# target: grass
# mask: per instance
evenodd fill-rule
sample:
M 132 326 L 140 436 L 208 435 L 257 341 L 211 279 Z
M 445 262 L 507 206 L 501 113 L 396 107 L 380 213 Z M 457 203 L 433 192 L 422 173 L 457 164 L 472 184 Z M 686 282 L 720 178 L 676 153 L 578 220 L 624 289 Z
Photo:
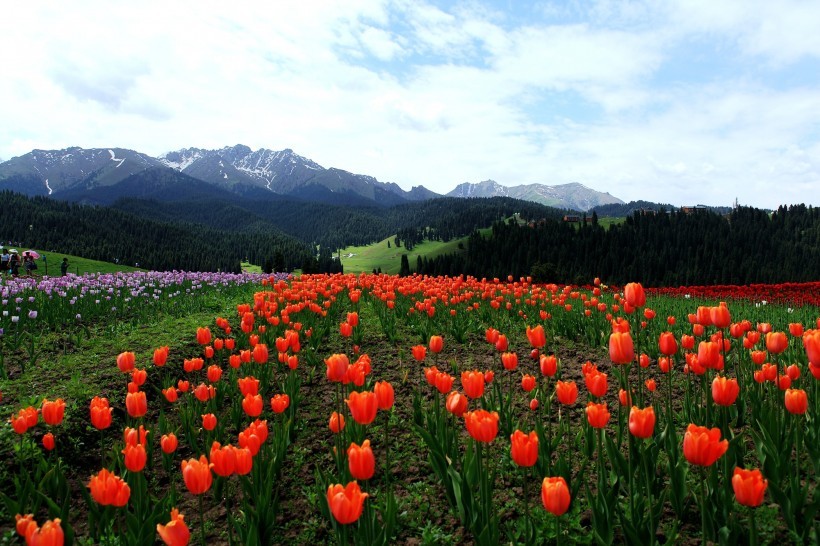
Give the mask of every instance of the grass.
M 36 261 L 38 268 L 35 273 L 39 276 L 48 275 L 53 277 L 60 275 L 60 266 L 64 257 L 68 257 L 69 267 L 68 272 L 80 275 L 88 273 L 107 273 L 141 271 L 140 268 L 109 262 L 88 259 L 68 254 L 34 249 L 40 254 L 41 258 Z M 21 253 L 28 249 L 22 247 L 18 249 Z M 21 275 L 25 274 L 21 266 Z
M 394 235 L 377 243 L 365 246 L 352 246 L 341 250 L 341 260 L 345 272 L 355 273 L 364 272 L 370 272 L 381 267 L 382 273 L 397 274 L 400 268 L 402 254 L 407 254 L 411 270 L 415 270 L 417 256 L 424 256 L 431 258 L 443 254 L 466 251 L 458 248 L 459 242 L 466 248 L 467 237 L 444 242 L 427 240 L 417 245 L 409 252 L 403 247 L 396 247 L 394 243 Z

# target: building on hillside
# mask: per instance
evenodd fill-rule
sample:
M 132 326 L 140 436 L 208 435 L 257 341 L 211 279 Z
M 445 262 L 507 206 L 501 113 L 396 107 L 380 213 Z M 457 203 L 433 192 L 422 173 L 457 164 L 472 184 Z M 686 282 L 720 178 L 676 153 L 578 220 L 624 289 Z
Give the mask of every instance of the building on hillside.
M 578 215 L 566 215 L 563 217 L 563 221 L 566 222 L 577 223 L 581 221 L 580 216 Z
M 708 210 L 708 207 L 701 204 L 693 206 L 681 206 L 681 212 L 688 214 L 704 212 Z

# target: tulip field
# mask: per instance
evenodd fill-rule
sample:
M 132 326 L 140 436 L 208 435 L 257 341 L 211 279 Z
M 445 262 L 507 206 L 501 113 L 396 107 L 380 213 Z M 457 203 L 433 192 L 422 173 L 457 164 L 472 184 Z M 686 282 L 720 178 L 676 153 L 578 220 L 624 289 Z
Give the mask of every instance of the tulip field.
M 595 280 L 587 286 L 535 285 L 528 280 L 372 275 L 233 275 L 136 272 L 132 273 L 9 280 L 0 285 L 0 456 L 0 536 L 3 544 L 53 545 L 318 544 L 816 544 L 820 539 L 820 496 L 817 492 L 820 448 L 820 283 L 649 289 L 636 282 L 618 288 Z

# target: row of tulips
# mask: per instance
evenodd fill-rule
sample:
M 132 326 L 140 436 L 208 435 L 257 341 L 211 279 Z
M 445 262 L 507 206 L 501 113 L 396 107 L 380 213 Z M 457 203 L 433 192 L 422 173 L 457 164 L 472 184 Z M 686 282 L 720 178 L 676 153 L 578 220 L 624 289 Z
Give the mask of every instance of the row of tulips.
M 158 524 L 177 533 L 158 532 L 168 545 L 188 543 L 187 526 L 176 511 L 178 481 L 198 500 L 202 517 L 205 492 L 213 490 L 214 501 L 237 506 L 238 519 L 229 523 L 228 540 L 246 543 L 269 543 L 276 522 L 277 480 L 289 443 L 294 440 L 301 380 L 323 361 L 336 395 L 329 411 L 329 445 L 336 467 L 319 471 L 327 516 L 341 543 L 387 543 L 395 535 L 396 501 L 390 474 L 390 428 L 396 425 L 392 404 L 413 404 L 413 428 L 429 449 L 429 463 L 453 511 L 480 544 L 496 544 L 502 539 L 495 493 L 498 483 L 520 473 L 525 513 L 515 539 L 532 543 L 567 534 L 564 513 L 589 506 L 597 542 L 610 544 L 616 537 L 631 543 L 654 543 L 666 507 L 684 522 L 700 512 L 703 540 L 757 540 L 753 515 L 737 518 L 738 506 L 758 507 L 767 491 L 776 502 L 791 536 L 800 541 L 813 537 L 819 438 L 817 368 L 820 332 L 793 321 L 788 336 L 767 322 L 733 321 L 733 304 L 700 306 L 679 322 L 670 313 L 661 326 L 642 287 L 634 283 L 615 293 L 598 284 L 588 294 L 578 289 L 458 279 L 426 279 L 423 283 L 385 276 L 307 276 L 289 283 L 274 279 L 231 319 L 216 319 L 217 334 L 203 327 L 196 334 L 203 353 L 183 360 L 181 379 L 165 347 L 153 352 L 154 370 L 138 369 L 134 354 L 121 354 L 116 366 L 128 377 L 124 404 L 129 428 L 113 450 L 103 448 L 102 470 L 89 480 L 89 528 L 97 539 L 123 523 L 127 544 L 152 544 Z M 68 523 L 68 494 L 61 461 L 43 460 L 28 468 L 25 454 L 35 449 L 27 431 L 37 425 L 40 413 L 48 427 L 60 426 L 51 402 L 40 407 L 20 409 L 11 422 L 19 436 L 20 474 L 16 486 L 18 514 L 47 510 L 52 517 Z M 401 309 L 406 309 L 405 329 L 420 335 L 438 327 L 446 334 L 426 336 L 424 345 L 406 346 L 394 335 L 399 362 L 410 351 L 422 384 L 406 400 L 396 399 L 392 384 L 374 381 L 362 323 L 372 316 L 383 329 L 392 315 L 398 325 Z M 547 351 L 555 335 L 574 328 L 573 338 L 608 341 L 610 362 L 587 363 L 575 371 Z M 484 334 L 494 364 L 488 369 L 468 369 L 455 347 L 444 357 L 445 341 L 479 331 Z M 541 484 L 541 504 L 554 517 L 555 529 L 539 527 L 531 516 L 529 486 L 535 472 Z M 159 461 L 170 476 L 178 462 L 182 470 L 166 492 L 149 491 L 146 476 Z M 111 426 L 112 407 L 101 398 L 91 402 L 90 422 L 102 431 Z M 338 330 L 345 352 L 320 358 L 339 316 L 345 317 Z M 576 405 L 584 394 L 571 378 L 578 370 L 583 374 L 586 402 L 579 420 Z M 383 441 L 368 432 L 383 409 Z M 265 405 L 260 391 L 270 398 L 272 429 L 262 418 Z M 386 457 L 378 481 L 373 447 Z M 617 409 L 611 402 L 610 373 L 617 379 Z M 49 474 L 42 498 L 31 490 Z M 22 536 L 28 539 L 30 523 L 17 523 Z

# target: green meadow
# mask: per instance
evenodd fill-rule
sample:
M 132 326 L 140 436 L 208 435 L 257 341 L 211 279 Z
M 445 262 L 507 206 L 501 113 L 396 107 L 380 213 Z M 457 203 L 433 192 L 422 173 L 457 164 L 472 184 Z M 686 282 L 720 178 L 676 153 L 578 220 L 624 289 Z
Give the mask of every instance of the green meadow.
M 417 256 L 432 258 L 442 254 L 466 251 L 467 239 L 466 237 L 445 242 L 427 240 L 415 246 L 409 252 L 403 247 L 396 247 L 394 243 L 395 236 L 391 236 L 379 242 L 364 246 L 348 246 L 340 252 L 340 258 L 345 272 L 352 273 L 369 272 L 381 268 L 382 273 L 391 274 L 397 274 L 400 269 L 402 254 L 407 254 L 411 271 L 416 269 Z M 458 248 L 460 243 L 463 248 Z

